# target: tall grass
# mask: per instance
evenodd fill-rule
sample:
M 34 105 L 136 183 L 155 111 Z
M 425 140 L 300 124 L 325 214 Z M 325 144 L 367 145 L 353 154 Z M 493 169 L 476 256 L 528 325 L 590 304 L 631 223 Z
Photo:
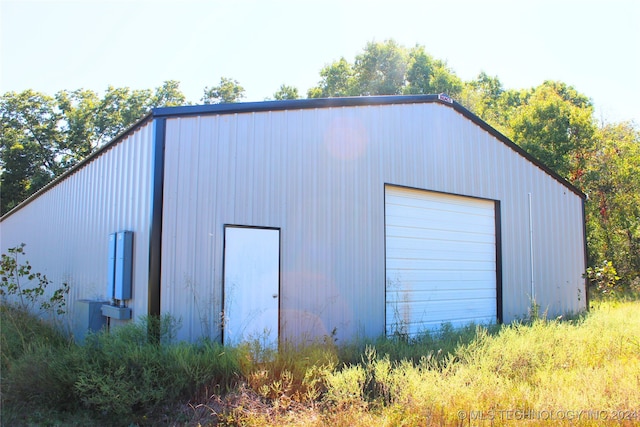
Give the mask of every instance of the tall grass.
M 2 382 L 2 425 L 56 424 L 68 422 L 69 416 L 74 424 L 78 418 L 92 420 L 90 424 L 111 425 L 128 425 L 149 420 L 149 415 L 162 414 L 168 406 L 190 399 L 204 389 L 222 393 L 234 387 L 240 376 L 239 358 L 235 349 L 225 348 L 217 343 L 205 341 L 197 344 L 168 344 L 175 325 L 173 318 L 165 317 L 158 329 L 162 331 L 161 343 L 148 338 L 150 318 L 118 328 L 109 333 L 102 332 L 86 337 L 84 346 L 79 346 L 64 337 L 53 327 L 15 307 L 3 305 L 0 320 L 2 327 Z
M 148 324 L 140 322 L 88 337 L 81 348 L 31 316 L 6 306 L 1 306 L 2 418 L 3 425 L 63 424 L 162 425 L 359 425 L 512 425 L 516 421 L 524 425 L 601 425 L 604 418 L 628 418 L 614 424 L 633 425 L 640 409 L 640 302 L 599 302 L 591 312 L 571 320 L 541 319 L 495 327 L 470 326 L 457 331 L 449 327 L 411 340 L 399 337 L 336 346 L 331 339 L 303 346 L 283 343 L 277 353 L 252 342 L 231 349 L 207 340 L 196 344 L 172 343 L 173 319 L 163 318 L 161 343 L 147 338 Z
M 353 348 L 348 351 L 348 360 L 324 375 L 325 390 L 318 410 L 295 417 L 288 412 L 280 412 L 267 418 L 263 413 L 242 418 L 243 424 L 256 425 L 343 425 L 358 426 L 381 425 L 511 425 L 515 422 L 525 425 L 601 425 L 605 423 L 620 425 L 639 424 L 640 397 L 640 304 L 636 302 L 603 302 L 590 313 L 571 320 L 541 319 L 518 323 L 491 330 L 482 327 L 468 328 L 458 332 L 448 330 L 412 342 L 382 339 L 368 345 L 360 354 L 360 360 L 355 360 Z

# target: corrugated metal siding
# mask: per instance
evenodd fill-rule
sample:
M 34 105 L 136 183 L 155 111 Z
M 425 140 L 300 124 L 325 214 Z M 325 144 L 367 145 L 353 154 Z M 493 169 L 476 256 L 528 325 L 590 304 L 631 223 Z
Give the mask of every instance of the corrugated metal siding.
M 162 311 L 176 314 L 184 323 L 179 338 L 194 339 L 203 334 L 216 338 L 220 332 L 223 224 L 278 227 L 282 229 L 281 338 L 322 336 L 335 330 L 340 339 L 384 334 L 385 322 L 384 184 L 391 184 L 501 201 L 504 321 L 525 315 L 530 304 L 529 192 L 533 201 L 535 279 L 537 302 L 551 314 L 584 308 L 584 295 L 579 302 L 576 296 L 585 285 L 580 275 L 584 271 L 581 199 L 499 140 L 451 108 L 437 103 L 367 106 L 249 113 L 167 119 L 167 132 L 163 232 Z
M 147 291 L 149 260 L 149 251 L 151 164 L 153 141 L 153 126 L 150 122 L 122 140 L 12 214 L 1 221 L 2 252 L 21 243 L 25 243 L 26 256 L 35 271 L 43 272 L 56 286 L 63 282 L 70 283 L 68 302 L 69 323 L 73 318 L 74 303 L 79 299 L 103 299 L 106 293 L 108 234 L 120 230 L 130 230 L 134 232 L 134 248 L 133 295 L 131 302 L 134 318 L 147 313 Z

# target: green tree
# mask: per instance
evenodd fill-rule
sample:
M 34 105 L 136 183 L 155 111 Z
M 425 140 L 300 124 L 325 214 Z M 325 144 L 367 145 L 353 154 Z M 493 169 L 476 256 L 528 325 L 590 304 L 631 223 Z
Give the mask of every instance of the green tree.
M 506 135 L 510 135 L 510 122 L 515 113 L 518 108 L 525 104 L 523 100 L 523 96 L 528 96 L 528 92 L 519 90 L 506 90 L 497 76 L 491 76 L 482 71 L 475 79 L 464 83 L 462 91 L 459 96 L 460 102 L 467 108 L 501 132 Z
M 640 277 L 640 131 L 631 123 L 608 124 L 598 130 L 595 139 L 595 148 L 588 162 L 588 167 L 584 182 L 584 190 L 589 196 L 586 205 L 589 257 L 589 265 L 597 266 L 609 261 L 613 263 L 623 283 L 627 285 Z
M 317 86 L 308 90 L 308 98 L 314 98 L 338 97 L 347 96 L 352 96 L 357 94 L 354 88 L 354 71 L 352 65 L 344 58 L 341 59 L 331 64 L 324 67 L 320 72 L 321 79 Z
M 482 118 L 486 120 L 487 115 L 498 108 L 500 104 L 500 99 L 504 91 L 503 85 L 497 76 L 490 76 L 484 72 L 481 72 L 476 79 L 470 81 L 465 84 L 461 98 L 466 107 Z
M 170 80 L 163 82 L 162 86 L 156 88 L 150 101 L 150 107 L 165 107 L 180 106 L 189 104 L 186 99 L 180 88 L 180 83 L 175 80 Z
M 203 96 L 200 100 L 205 104 L 230 103 L 239 102 L 244 96 L 245 91 L 238 81 L 230 78 L 222 77 L 218 86 L 215 86 L 211 88 L 205 87 Z
M 148 112 L 151 108 L 185 104 L 185 98 L 176 81 L 168 81 L 154 90 L 132 90 L 126 87 L 122 88 L 108 87 L 103 97 L 90 90 L 60 91 L 53 97 L 30 90 L 19 93 L 11 92 L 4 94 L 0 99 L 0 114 L 2 121 L 0 128 L 0 213 L 6 212 L 113 138 Z
M 363 52 L 356 56 L 354 66 L 355 86 L 359 95 L 397 95 L 403 92 L 408 63 L 408 57 L 407 50 L 403 47 L 399 45 L 393 40 L 388 40 L 382 43 L 377 43 L 371 42 L 367 44 Z
M 297 99 L 300 97 L 297 88 L 292 86 L 288 86 L 283 84 L 274 94 L 274 100 L 288 100 Z
M 417 46 L 409 52 L 409 58 L 406 79 L 408 84 L 404 90 L 404 94 L 428 94 L 445 93 L 453 97 L 458 97 L 462 91 L 463 85 L 462 81 L 447 67 L 445 62 L 435 59 L 425 51 L 423 46 Z
M 2 213 L 7 211 L 32 194 L 64 170 L 55 155 L 64 147 L 64 136 L 59 127 L 62 116 L 56 107 L 55 98 L 30 90 L 21 93 L 9 92 L 0 99 L 0 162 L 1 173 L 0 180 L 0 206 Z
M 593 146 L 593 138 L 596 128 L 593 119 L 593 109 L 589 99 L 571 87 L 559 82 L 546 82 L 525 95 L 523 104 L 515 109 L 508 122 L 509 132 L 513 140 L 560 175 L 576 184 L 584 174 L 587 157 Z
M 309 98 L 351 96 L 447 93 L 455 98 L 462 92 L 463 82 L 449 69 L 444 61 L 437 60 L 426 53 L 424 47 L 419 45 L 410 50 L 392 40 L 388 40 L 380 43 L 368 42 L 362 53 L 357 55 L 353 63 L 348 62 L 344 57 L 323 68 L 320 72 L 321 79 L 317 86 L 310 89 L 307 94 Z
M 96 147 L 99 141 L 96 141 L 95 128 L 96 114 L 101 101 L 97 93 L 93 91 L 80 89 L 73 91 L 61 91 L 56 94 L 57 107 L 60 111 L 62 115 L 61 128 L 65 137 L 64 151 L 59 154 L 62 166 L 66 168 L 90 154 Z

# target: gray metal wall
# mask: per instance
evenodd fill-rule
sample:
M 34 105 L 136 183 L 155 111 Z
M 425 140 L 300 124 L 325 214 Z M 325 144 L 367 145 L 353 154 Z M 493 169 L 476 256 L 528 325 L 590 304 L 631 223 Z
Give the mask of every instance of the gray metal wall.
M 179 338 L 194 339 L 202 335 L 219 337 L 222 294 L 223 224 L 281 227 L 281 338 L 311 338 L 336 332 L 339 339 L 384 334 L 385 310 L 384 184 L 392 184 L 501 201 L 501 218 L 504 321 L 526 315 L 530 305 L 532 276 L 537 303 L 551 315 L 585 308 L 583 272 L 585 268 L 582 205 L 581 198 L 499 140 L 450 107 L 437 103 L 345 107 L 171 118 L 167 122 L 163 231 L 161 311 L 182 319 Z M 533 275 L 531 271 L 529 193 L 531 197 L 531 220 L 533 227 Z
M 68 297 L 68 322 L 73 322 L 76 301 L 80 299 L 104 299 L 106 294 L 108 250 L 108 238 L 110 233 L 122 230 L 134 231 L 133 297 L 131 303 L 134 318 L 147 314 L 147 289 L 149 266 L 150 197 L 153 138 L 153 123 L 149 122 L 103 152 L 2 220 L 0 224 L 2 253 L 6 253 L 6 249 L 25 243 L 26 256 L 35 271 L 42 272 L 58 287 L 64 281 L 70 285 L 70 293 Z

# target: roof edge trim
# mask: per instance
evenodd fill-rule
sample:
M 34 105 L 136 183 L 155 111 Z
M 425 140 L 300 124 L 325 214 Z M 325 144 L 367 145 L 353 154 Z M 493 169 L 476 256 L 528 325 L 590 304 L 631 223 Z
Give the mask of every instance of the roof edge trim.
M 301 99 L 278 101 L 268 101 L 237 103 L 227 103 L 173 107 L 160 107 L 152 110 L 154 117 L 162 117 L 227 114 L 274 111 L 309 109 L 333 108 L 360 106 L 368 106 L 398 104 L 409 104 L 435 102 L 451 105 L 439 98 L 439 95 L 390 95 L 386 96 L 367 96 Z

